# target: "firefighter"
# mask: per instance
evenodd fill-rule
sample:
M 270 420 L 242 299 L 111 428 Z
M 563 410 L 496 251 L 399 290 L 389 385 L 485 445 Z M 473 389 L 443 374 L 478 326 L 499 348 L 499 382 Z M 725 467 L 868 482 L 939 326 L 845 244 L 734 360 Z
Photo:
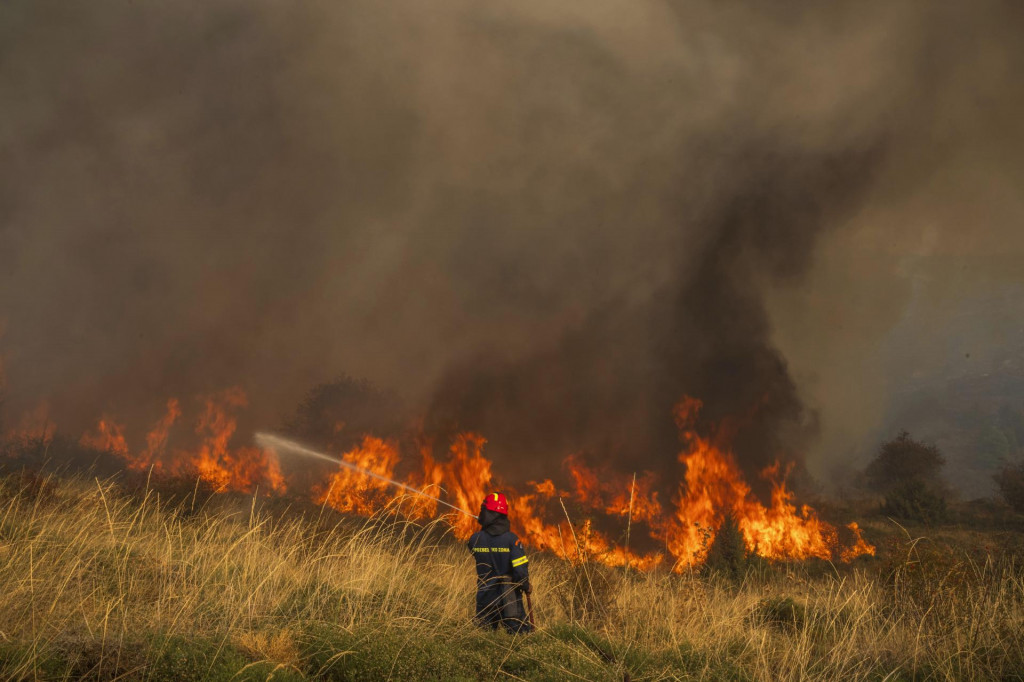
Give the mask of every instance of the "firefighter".
M 501 493 L 491 493 L 483 500 L 478 520 L 482 528 L 472 535 L 467 544 L 475 559 L 477 573 L 476 622 L 484 628 L 496 629 L 501 625 L 511 634 L 531 632 L 533 628 L 523 606 L 522 593 L 530 594 L 531 588 L 526 555 L 519 539 L 510 529 L 507 498 Z

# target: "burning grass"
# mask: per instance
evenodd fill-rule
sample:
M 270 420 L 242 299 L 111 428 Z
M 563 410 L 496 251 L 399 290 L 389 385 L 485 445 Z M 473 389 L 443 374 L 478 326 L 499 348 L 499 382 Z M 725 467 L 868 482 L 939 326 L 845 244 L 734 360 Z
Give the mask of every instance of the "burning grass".
M 479 631 L 470 624 L 474 580 L 468 555 L 444 522 L 414 523 L 386 513 L 359 520 L 316 507 L 269 498 L 167 491 L 80 478 L 61 479 L 21 472 L 5 476 L 0 487 L 0 677 L 7 679 L 537 679 L 660 680 L 694 677 L 713 679 L 1020 679 L 1024 672 L 1024 576 L 1019 565 L 996 550 L 968 555 L 925 541 L 884 543 L 884 555 L 836 568 L 825 562 L 757 563 L 737 585 L 691 569 L 677 574 L 663 568 L 642 572 L 536 554 L 531 558 L 539 632 L 523 639 Z
M 144 448 L 133 450 L 124 435 L 125 429 L 108 415 L 80 439 L 80 445 L 114 454 L 132 471 L 154 471 L 161 475 L 198 477 L 218 491 L 299 495 L 340 512 L 369 516 L 392 504 L 410 488 L 444 496 L 446 504 L 472 513 L 487 492 L 500 488 L 513 495 L 522 538 L 529 547 L 569 559 L 583 552 L 596 562 L 645 570 L 664 565 L 679 573 L 704 562 L 716 532 L 727 516 L 736 519 L 749 552 L 771 560 L 817 558 L 845 563 L 874 552 L 855 522 L 839 528 L 821 519 L 811 506 L 797 503 L 787 484 L 788 469 L 777 462 L 760 473 L 772 490 L 767 504 L 756 496 L 737 464 L 725 428 L 706 436 L 695 429 L 702 402 L 686 397 L 674 408 L 683 448 L 679 456 L 681 481 L 659 481 L 653 471 L 627 477 L 612 471 L 591 469 L 579 456 L 570 455 L 562 461 L 572 489 L 560 490 L 551 479 L 512 485 L 502 479 L 485 453 L 486 437 L 470 432 L 457 434 L 439 459 L 425 437 L 419 438 L 419 452 L 402 452 L 399 441 L 366 434 L 353 448 L 332 453 L 345 464 L 312 484 L 292 481 L 276 450 L 230 444 L 238 426 L 234 413 L 247 404 L 245 393 L 236 387 L 204 398 L 194 431 L 199 443 L 190 448 L 168 448 L 169 433 L 182 413 L 178 400 L 168 400 L 166 412 L 146 435 Z M 419 520 L 433 519 L 440 511 L 435 500 L 425 496 L 403 503 L 406 516 Z M 451 512 L 444 517 L 458 538 L 467 539 L 476 528 L 473 517 Z M 565 522 L 565 499 L 592 519 L 578 531 Z M 643 554 L 630 547 L 627 537 L 635 525 L 637 538 L 650 549 Z M 608 529 L 616 526 L 626 531 L 619 539 Z M 669 500 L 659 499 L 659 488 L 670 493 Z

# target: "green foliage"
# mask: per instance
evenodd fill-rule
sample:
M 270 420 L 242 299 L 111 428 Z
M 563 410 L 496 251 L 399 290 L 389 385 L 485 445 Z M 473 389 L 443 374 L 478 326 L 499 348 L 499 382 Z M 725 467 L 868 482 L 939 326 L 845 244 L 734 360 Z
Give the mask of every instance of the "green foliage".
M 1024 513 L 1024 462 L 1018 464 L 1005 466 L 994 478 L 997 486 L 1002 497 L 1010 507 L 1019 513 Z
M 737 650 L 705 651 L 686 644 L 659 649 L 638 647 L 635 642 L 619 640 L 580 625 L 560 624 L 527 636 L 512 637 L 502 631 L 492 632 L 469 627 L 436 631 L 428 638 L 414 628 L 381 624 L 349 630 L 328 624 L 318 624 L 310 627 L 300 639 L 302 672 L 308 679 L 329 680 L 376 680 L 399 679 L 432 680 L 488 680 L 505 677 L 542 682 L 575 679 L 618 681 L 625 679 L 685 679 L 691 677 L 713 680 L 747 680 Z
M 706 573 L 713 574 L 732 580 L 740 580 L 745 575 L 750 559 L 750 553 L 747 549 L 743 535 L 735 518 L 730 514 L 726 514 L 710 546 L 703 569 Z
M 156 682 L 171 682 L 179 680 L 230 680 L 239 679 L 238 673 L 247 667 L 249 661 L 238 651 L 225 644 L 202 638 L 188 638 L 177 636 L 169 636 L 156 639 L 153 643 L 147 668 L 147 678 Z M 240 679 L 254 679 L 256 670 L 252 675 Z
M 305 679 L 298 671 L 277 666 L 268 662 L 251 662 L 246 655 L 229 645 L 204 638 L 190 638 L 178 636 L 155 636 L 148 639 L 106 643 L 93 639 L 69 638 L 35 651 L 28 645 L 0 644 L 0 679 L 89 680 L 142 679 L 153 682 L 196 680 L 247 682 L 290 682 Z
M 932 525 L 949 521 L 949 512 L 945 499 L 926 484 L 920 481 L 911 480 L 889 490 L 886 496 L 882 512 L 888 516 Z
M 7 680 L 31 679 L 57 680 L 81 678 L 75 674 L 71 662 L 58 651 L 47 649 L 35 651 L 29 643 L 0 642 L 0 679 Z
M 936 482 L 945 460 L 936 447 L 912 439 L 907 431 L 903 431 L 896 438 L 881 445 L 878 453 L 868 466 L 865 473 L 869 482 L 879 491 L 885 493 L 911 482 Z
M 439 633 L 431 637 L 424 637 L 416 630 L 397 627 L 363 628 L 352 631 L 321 623 L 310 628 L 300 640 L 304 672 L 309 678 L 325 680 L 377 680 L 398 679 L 421 680 L 474 680 L 492 676 L 496 664 L 487 653 L 487 639 L 498 638 L 508 642 L 514 641 L 502 633 L 486 633 L 475 629 L 458 632 Z

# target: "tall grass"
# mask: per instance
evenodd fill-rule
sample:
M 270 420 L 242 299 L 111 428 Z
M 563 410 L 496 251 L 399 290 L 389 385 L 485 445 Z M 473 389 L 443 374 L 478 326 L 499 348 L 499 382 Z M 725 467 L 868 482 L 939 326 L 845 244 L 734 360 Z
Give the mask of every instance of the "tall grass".
M 367 520 L 346 519 L 328 511 L 254 497 L 167 495 L 147 486 L 131 493 L 113 482 L 15 474 L 0 482 L 0 679 L 606 679 L 610 680 L 727 679 L 1024 679 L 1024 574 L 1012 560 L 960 558 L 922 542 L 903 542 L 883 560 L 839 572 L 798 565 L 759 567 L 738 583 L 693 574 L 637 573 L 531 556 L 538 634 L 522 637 L 479 631 L 470 623 L 475 580 L 470 555 L 437 524 L 412 524 L 391 513 Z

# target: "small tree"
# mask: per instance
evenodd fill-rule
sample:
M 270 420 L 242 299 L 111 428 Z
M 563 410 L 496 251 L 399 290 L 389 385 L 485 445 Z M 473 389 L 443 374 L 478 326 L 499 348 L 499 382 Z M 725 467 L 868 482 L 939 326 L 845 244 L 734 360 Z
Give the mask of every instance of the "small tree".
M 735 518 L 731 513 L 727 513 L 714 538 L 709 549 L 704 566 L 705 572 L 716 573 L 734 580 L 740 580 L 745 574 L 750 556 L 743 535 Z
M 868 482 L 885 497 L 884 513 L 902 518 L 930 524 L 943 521 L 948 516 L 940 472 L 945 460 L 936 447 L 912 439 L 907 431 L 903 431 L 894 439 L 882 444 L 877 455 L 870 463 L 865 472 Z

